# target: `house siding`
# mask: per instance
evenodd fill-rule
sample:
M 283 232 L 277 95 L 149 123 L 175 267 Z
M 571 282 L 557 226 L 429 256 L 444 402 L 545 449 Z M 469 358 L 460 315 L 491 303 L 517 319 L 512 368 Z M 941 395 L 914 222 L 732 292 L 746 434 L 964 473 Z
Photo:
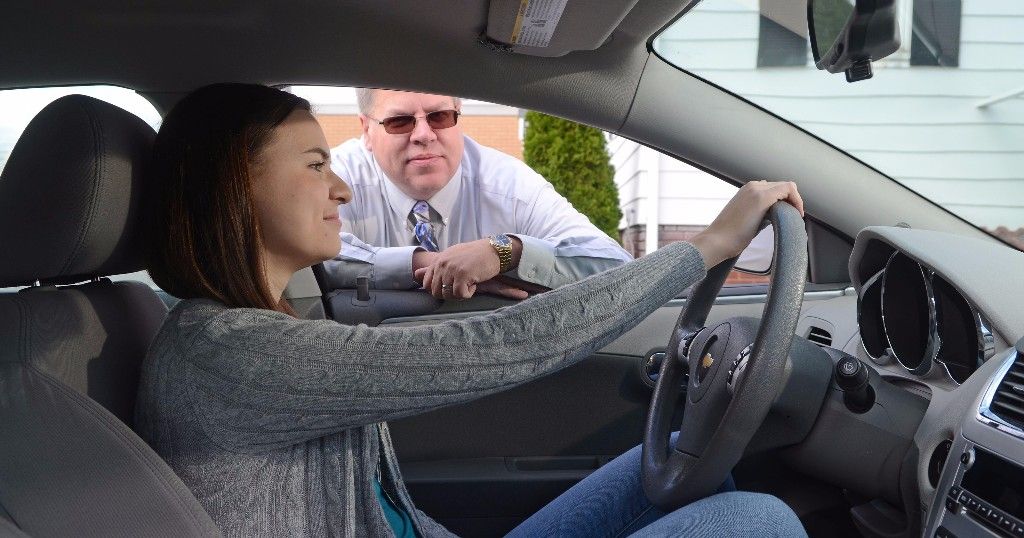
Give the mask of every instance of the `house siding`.
M 1024 3 L 1017 0 L 967 0 L 962 3 L 959 67 L 908 66 L 909 42 L 896 55 L 876 64 L 875 78 L 849 85 L 841 75 L 828 75 L 809 66 L 757 68 L 759 15 L 757 2 L 707 1 L 683 17 L 658 38 L 654 47 L 665 59 L 738 94 L 811 132 L 972 222 L 993 230 L 1001 226 L 1013 230 L 1024 227 L 1024 94 L 984 107 L 976 106 L 988 98 L 1024 87 Z M 709 195 L 709 190 L 677 165 L 665 165 L 675 172 L 661 175 L 662 210 L 659 214 L 659 225 L 707 224 L 724 202 Z M 686 190 L 684 180 L 697 187 L 693 194 L 671 192 L 677 187 Z M 702 210 L 695 207 L 701 200 L 714 202 Z

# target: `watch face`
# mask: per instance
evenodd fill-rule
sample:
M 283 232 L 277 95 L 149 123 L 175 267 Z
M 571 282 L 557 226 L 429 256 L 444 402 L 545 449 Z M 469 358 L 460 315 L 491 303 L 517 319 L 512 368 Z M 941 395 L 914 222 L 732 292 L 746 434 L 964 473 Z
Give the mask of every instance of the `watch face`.
M 503 247 L 511 246 L 511 240 L 507 235 L 503 234 L 498 234 L 493 237 L 496 244 Z

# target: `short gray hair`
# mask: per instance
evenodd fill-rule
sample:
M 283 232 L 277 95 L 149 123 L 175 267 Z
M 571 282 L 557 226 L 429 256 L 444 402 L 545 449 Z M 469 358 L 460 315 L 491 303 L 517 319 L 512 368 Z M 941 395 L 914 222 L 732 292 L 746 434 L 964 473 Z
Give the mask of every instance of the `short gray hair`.
M 356 88 L 355 91 L 356 92 L 357 104 L 359 111 L 364 115 L 369 114 L 372 109 L 375 89 L 371 88 Z
M 355 90 L 358 108 L 361 114 L 368 115 L 372 110 L 374 102 L 375 88 L 356 88 Z M 452 96 L 455 108 L 460 109 L 462 100 L 458 97 Z

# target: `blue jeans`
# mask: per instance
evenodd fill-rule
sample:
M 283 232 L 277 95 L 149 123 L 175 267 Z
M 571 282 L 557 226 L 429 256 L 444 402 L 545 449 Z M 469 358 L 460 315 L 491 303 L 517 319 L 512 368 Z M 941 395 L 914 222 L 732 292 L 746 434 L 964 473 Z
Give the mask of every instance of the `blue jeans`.
M 587 537 L 665 536 L 708 537 L 806 537 L 806 533 L 792 510 L 777 498 L 764 494 L 736 491 L 730 476 L 717 493 L 666 514 L 648 501 L 642 489 L 641 476 L 641 447 L 638 446 L 611 461 L 568 490 L 510 532 L 508 537 Z M 677 434 L 672 434 L 673 445 Z

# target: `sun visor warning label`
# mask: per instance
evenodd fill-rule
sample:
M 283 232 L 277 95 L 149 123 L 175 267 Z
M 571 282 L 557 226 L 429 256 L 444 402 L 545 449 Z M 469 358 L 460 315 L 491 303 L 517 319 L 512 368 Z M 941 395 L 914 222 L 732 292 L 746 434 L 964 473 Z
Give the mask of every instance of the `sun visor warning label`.
M 563 12 L 568 0 L 521 0 L 520 8 L 515 21 L 510 43 L 514 45 L 537 47 L 547 47 Z

